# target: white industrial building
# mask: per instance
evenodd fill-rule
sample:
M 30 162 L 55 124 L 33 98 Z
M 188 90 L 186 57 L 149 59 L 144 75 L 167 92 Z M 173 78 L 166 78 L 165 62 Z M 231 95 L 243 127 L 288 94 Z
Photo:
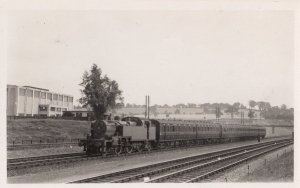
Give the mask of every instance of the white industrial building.
M 25 86 L 7 85 L 7 116 L 61 116 L 63 112 L 69 110 L 73 110 L 73 96 L 49 91 L 48 89 L 36 88 L 38 87 Z

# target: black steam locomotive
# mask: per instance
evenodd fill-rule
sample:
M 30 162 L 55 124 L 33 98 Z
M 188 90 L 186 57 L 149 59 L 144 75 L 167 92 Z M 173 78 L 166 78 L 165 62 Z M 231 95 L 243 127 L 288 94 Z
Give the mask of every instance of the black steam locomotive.
M 120 154 L 124 152 L 129 153 L 136 151 L 148 150 L 149 151 L 154 148 L 161 148 L 199 144 L 216 143 L 228 141 L 247 139 L 260 139 L 266 137 L 266 129 L 262 127 L 235 125 L 223 125 L 206 120 L 167 120 L 145 119 L 134 117 L 124 117 L 121 121 L 113 120 L 109 120 L 97 121 L 91 124 L 91 134 L 84 140 L 80 140 L 79 146 L 83 146 L 87 154 L 105 154 L 109 153 Z

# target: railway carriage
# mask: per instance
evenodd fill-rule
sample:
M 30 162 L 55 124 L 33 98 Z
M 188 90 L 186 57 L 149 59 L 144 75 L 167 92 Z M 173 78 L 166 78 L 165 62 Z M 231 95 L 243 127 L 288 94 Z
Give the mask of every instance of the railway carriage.
M 213 141 L 219 141 L 220 137 L 221 125 L 212 123 L 208 121 L 179 121 L 157 120 L 156 122 L 160 128 L 160 130 L 157 139 L 159 143 L 167 143 L 167 145 L 186 144 L 187 142 L 198 143 L 205 143 Z
M 251 139 L 260 138 L 264 138 L 266 134 L 265 128 L 259 127 L 250 126 L 232 125 L 223 125 L 222 128 L 222 138 L 223 138 L 230 141 L 239 139 Z

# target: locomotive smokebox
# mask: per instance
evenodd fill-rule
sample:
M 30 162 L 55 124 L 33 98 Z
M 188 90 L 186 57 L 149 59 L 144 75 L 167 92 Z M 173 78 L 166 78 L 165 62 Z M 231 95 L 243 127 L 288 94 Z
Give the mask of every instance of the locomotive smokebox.
M 93 139 L 101 139 L 109 137 L 111 137 L 115 134 L 116 128 L 116 126 L 114 122 L 107 121 L 101 120 L 97 120 L 91 124 L 91 135 Z

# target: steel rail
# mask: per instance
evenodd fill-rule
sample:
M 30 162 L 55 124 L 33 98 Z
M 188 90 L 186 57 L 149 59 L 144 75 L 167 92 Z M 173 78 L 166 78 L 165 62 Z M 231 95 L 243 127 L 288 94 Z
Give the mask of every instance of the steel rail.
M 237 154 L 236 154 L 223 158 L 212 161 L 202 164 L 198 165 L 188 168 L 184 169 L 171 173 L 146 181 L 146 183 L 168 182 L 171 178 L 175 178 L 177 183 L 178 182 L 184 182 L 195 181 L 196 178 L 191 178 L 191 180 L 187 180 L 181 181 L 179 180 L 182 179 L 190 178 L 190 176 L 194 176 L 192 175 L 194 174 L 188 175 L 188 173 L 192 173 L 196 171 L 201 169 L 202 170 L 207 167 L 212 167 L 213 165 L 220 164 L 229 160 L 235 160 L 235 158 L 242 157 L 245 155 L 260 151 L 261 150 L 267 149 L 268 150 L 258 153 L 261 155 L 279 148 L 284 147 L 292 143 L 278 143 L 280 144 L 265 146 L 261 148 L 251 150 Z M 178 178 L 179 174 L 182 177 Z M 207 177 L 207 174 L 203 176 Z M 258 155 L 253 155 L 256 156 L 260 156 Z M 271 148 L 271 149 L 268 148 L 272 147 Z
M 275 148 L 273 148 L 267 151 L 261 152 L 259 153 L 248 157 L 232 163 L 219 168 L 206 173 L 202 175 L 196 177 L 187 181 L 184 182 L 186 183 L 199 182 L 199 181 L 204 179 L 208 177 L 216 174 L 232 167 L 236 166 L 245 162 L 253 159 L 265 154 L 273 151 L 287 146 L 292 144 L 294 143 L 289 143 L 287 144 L 286 144 L 279 146 Z
M 164 172 L 171 169 L 176 168 L 176 163 L 183 163 L 178 166 L 178 167 L 186 165 L 189 165 L 201 161 L 199 162 L 206 160 L 222 156 L 229 155 L 230 152 L 237 152 L 242 150 L 243 151 L 246 149 L 250 149 L 256 147 L 261 147 L 267 145 L 273 144 L 277 142 L 284 141 L 288 141 L 288 139 L 282 139 L 284 140 L 279 140 L 266 142 L 257 144 L 253 144 L 245 146 L 236 147 L 234 148 L 221 150 L 213 152 L 197 155 L 186 157 L 179 158 L 174 160 L 167 160 L 167 161 L 139 167 L 111 173 L 109 173 L 98 176 L 70 182 L 68 183 L 77 183 L 96 182 L 100 181 L 116 183 L 119 182 L 125 182 L 144 177 L 147 175 L 150 175 L 155 174 L 159 172 Z M 156 167 L 160 167 L 159 169 L 155 169 L 149 172 L 150 169 Z M 143 172 L 147 168 L 148 172 Z M 162 167 L 165 165 L 169 165 L 169 166 L 165 167 Z M 187 160 L 191 160 L 187 162 L 186 163 Z M 215 155 L 214 157 L 212 156 Z M 198 159 L 201 158 L 203 159 Z M 172 165 L 170 166 L 171 163 Z M 125 175 L 126 177 L 123 176 Z
M 51 159 L 65 157 L 76 156 L 84 154 L 85 153 L 80 152 L 78 153 L 69 153 L 63 154 L 51 155 L 37 156 L 31 157 L 17 158 L 7 159 L 7 163 L 9 164 L 21 162 L 33 161 L 37 160 L 46 159 Z

